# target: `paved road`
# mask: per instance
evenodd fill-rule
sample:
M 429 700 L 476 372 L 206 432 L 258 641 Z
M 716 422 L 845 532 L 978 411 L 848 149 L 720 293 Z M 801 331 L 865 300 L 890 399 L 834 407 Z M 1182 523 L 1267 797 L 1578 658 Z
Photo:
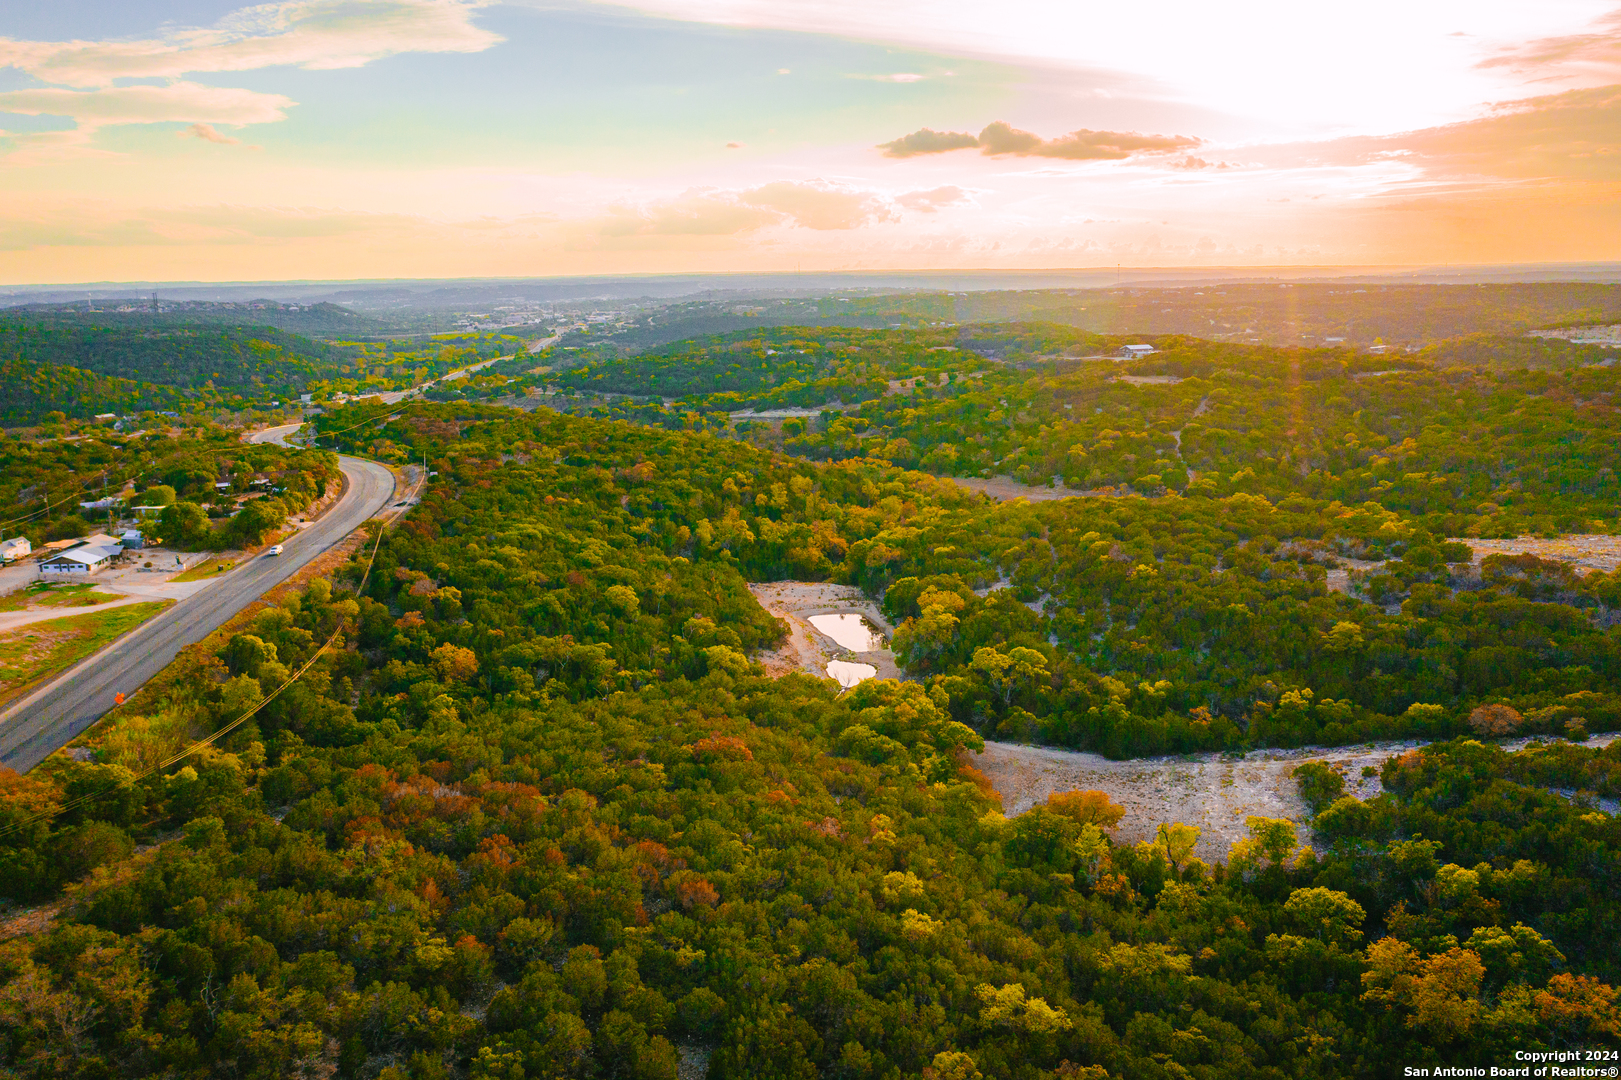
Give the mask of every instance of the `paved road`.
M 180 650 L 205 638 L 231 617 L 339 541 L 388 504 L 394 495 L 394 477 L 385 467 L 369 461 L 343 456 L 339 462 L 350 484 L 343 498 L 311 526 L 286 541 L 283 556 L 257 556 L 211 583 L 208 588 L 182 600 L 0 715 L 0 765 L 25 773 L 111 710 L 116 693 L 130 694 L 169 664 Z M 299 425 L 290 425 L 258 433 L 253 440 L 281 442 Z

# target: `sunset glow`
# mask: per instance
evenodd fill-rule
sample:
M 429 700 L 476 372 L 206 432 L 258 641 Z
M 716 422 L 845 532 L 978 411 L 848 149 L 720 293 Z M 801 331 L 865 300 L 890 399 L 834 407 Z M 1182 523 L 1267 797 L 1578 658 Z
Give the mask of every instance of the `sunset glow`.
M 83 2 L 11 10 L 0 30 L 0 150 L 5 166 L 0 274 L 7 282 L 570 274 L 741 270 L 1527 262 L 1613 259 L 1621 241 L 1621 15 L 1606 2 L 1363 4 L 1353 12 L 1298 4 L 853 3 L 842 0 L 647 0 L 633 5 L 445 0 L 290 0 L 254 6 Z

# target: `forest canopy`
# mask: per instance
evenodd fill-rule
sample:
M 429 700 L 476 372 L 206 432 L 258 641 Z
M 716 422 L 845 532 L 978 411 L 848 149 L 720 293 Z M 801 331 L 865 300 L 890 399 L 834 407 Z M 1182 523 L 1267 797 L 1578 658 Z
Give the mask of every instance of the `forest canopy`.
M 0 1061 L 16 1076 L 584 1077 L 1271 1078 L 1387 1076 L 1420 1059 L 1458 1067 L 1513 1066 L 1515 1053 L 1620 1049 L 1621 743 L 1592 737 L 1621 727 L 1621 578 L 1554 558 L 1471 548 L 1521 529 L 1615 533 L 1613 368 L 1447 373 L 1419 359 L 1164 339 L 1145 361 L 1084 360 L 1107 342 L 1033 325 L 1001 328 L 1001 359 L 933 331 L 787 329 L 703 341 L 567 374 L 709 401 L 836 392 L 758 429 L 712 423 L 697 409 L 614 419 L 464 402 L 334 408 L 315 422 L 323 446 L 432 470 L 420 504 L 338 565 L 246 612 L 28 777 L 0 773 L 0 887 L 15 907 L 64 901 L 58 916 L 0 943 Z M 972 756 L 992 738 L 1129 756 L 1362 742 L 1415 740 L 1355 782 L 1320 761 L 1295 770 L 1303 820 L 1253 815 L 1224 859 L 1195 858 L 1201 822 L 1148 820 L 1123 839 L 1120 809 L 1100 792 L 1065 792 L 1013 816 Z M 776 677 L 759 662 L 789 631 L 754 599 L 749 584 L 789 579 L 854 585 L 884 608 L 904 678 L 840 686 L 803 670 Z M 236 452 L 201 438 L 153 446 L 150 472 L 183 504 Z M 1086 497 L 998 502 L 959 482 L 1000 475 Z M 16 448 L 39 485 L 73 462 L 64 446 Z M 292 470 L 299 455 L 241 465 Z

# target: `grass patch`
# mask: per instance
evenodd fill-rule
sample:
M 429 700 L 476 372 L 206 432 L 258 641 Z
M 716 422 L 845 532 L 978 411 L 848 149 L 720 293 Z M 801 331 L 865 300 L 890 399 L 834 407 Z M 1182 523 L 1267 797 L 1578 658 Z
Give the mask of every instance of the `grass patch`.
M 211 557 L 202 563 L 175 576 L 169 580 L 176 582 L 183 582 L 203 580 L 228 571 L 236 565 L 240 558 Z
M 0 702 L 11 699 L 33 684 L 62 670 L 91 654 L 168 606 L 173 601 L 156 601 L 125 606 L 107 611 L 66 617 L 27 625 L 0 636 Z
M 0 598 L 0 612 L 19 611 L 33 608 L 52 607 L 87 607 L 118 599 L 118 594 L 96 592 L 94 583 L 66 583 L 36 582 L 24 589 Z

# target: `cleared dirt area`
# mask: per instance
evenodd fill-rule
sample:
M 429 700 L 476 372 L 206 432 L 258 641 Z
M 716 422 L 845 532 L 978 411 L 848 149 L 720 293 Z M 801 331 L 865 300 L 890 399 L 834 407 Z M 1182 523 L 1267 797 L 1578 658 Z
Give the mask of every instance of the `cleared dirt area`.
M 1025 484 L 1006 477 L 984 477 L 941 477 L 941 478 L 1001 501 L 1024 498 L 1034 502 L 1077 497 L 1097 497 L 1117 494 L 1113 488 L 1086 489 L 1070 489 L 1060 481 L 1054 486 L 1038 486 Z
M 904 679 L 888 647 L 858 652 L 844 648 L 807 621 L 813 615 L 850 613 L 864 616 L 889 639 L 894 629 L 883 617 L 876 604 L 856 587 L 814 582 L 774 582 L 754 584 L 749 587 L 756 598 L 770 614 L 788 622 L 790 635 L 779 648 L 756 657 L 770 673 L 778 676 L 800 668 L 825 678 L 829 661 L 841 660 L 872 665 L 878 678 Z
M 1184 380 L 1179 377 L 1167 375 L 1150 375 L 1146 376 L 1128 375 L 1116 375 L 1112 381 L 1125 383 L 1138 386 L 1151 385 L 1174 385 Z
M 1471 563 L 1477 569 L 1486 557 L 1496 554 L 1516 555 L 1531 554 L 1544 559 L 1566 562 L 1579 574 L 1600 571 L 1611 572 L 1621 566 L 1621 537 L 1602 534 L 1568 534 L 1555 538 L 1542 538 L 1526 536 L 1507 539 L 1447 538 L 1451 542 L 1460 542 L 1468 545 L 1473 551 Z M 1385 565 L 1383 561 L 1368 561 L 1339 557 L 1340 568 L 1327 571 L 1326 588 L 1350 595 L 1349 570 L 1377 571 Z
M 1602 534 L 1568 534 L 1549 539 L 1526 536 L 1509 539 L 1461 539 L 1473 549 L 1473 563 L 1478 566 L 1485 557 L 1494 554 L 1532 554 L 1542 558 L 1570 563 L 1578 571 L 1612 571 L 1621 565 L 1621 537 Z
M 1179 822 L 1203 829 L 1195 854 L 1208 861 L 1225 860 L 1233 842 L 1247 837 L 1246 818 L 1255 815 L 1306 823 L 1307 813 L 1292 775 L 1297 766 L 1308 761 L 1324 761 L 1342 774 L 1347 793 L 1364 800 L 1382 793 L 1379 771 L 1388 758 L 1424 744 L 1418 741 L 1365 743 L 1336 748 L 1264 749 L 1242 754 L 1204 754 L 1114 761 L 1097 754 L 989 741 L 972 763 L 990 779 L 1008 816 L 1017 816 L 1059 791 L 1102 790 L 1127 813 L 1113 835 L 1126 844 L 1153 838 L 1159 823 Z M 904 678 L 887 644 L 894 631 L 873 601 L 855 587 L 813 582 L 773 582 L 749 586 L 766 611 L 786 621 L 791 633 L 780 647 L 756 657 L 773 676 L 803 669 L 825 678 L 829 661 L 842 660 L 873 665 L 879 678 Z M 808 622 L 813 615 L 859 613 L 885 634 L 883 646 L 862 653 L 845 649 Z M 1595 735 L 1586 746 L 1606 747 L 1617 735 Z M 1522 748 L 1532 740 L 1520 739 L 1502 744 L 1513 751 Z M 1603 807 L 1612 814 L 1619 808 L 1606 801 Z
M 1291 772 L 1306 761 L 1320 761 L 1335 767 L 1344 776 L 1347 793 L 1366 800 L 1383 792 L 1378 772 L 1386 759 L 1423 744 L 1414 740 L 1332 748 L 1268 749 L 1229 755 L 1209 754 L 1113 761 L 1096 754 L 991 742 L 972 763 L 987 775 L 1002 798 L 1004 814 L 1015 816 L 1046 800 L 1054 791 L 1102 790 L 1127 813 L 1113 835 L 1118 842 L 1150 841 L 1162 821 L 1199 826 L 1203 831 L 1194 853 L 1206 861 L 1225 860 L 1232 843 L 1247 836 L 1245 820 L 1250 815 L 1289 819 L 1304 825 L 1308 815 Z M 1594 736 L 1586 746 L 1607 746 L 1617 735 Z M 1510 749 L 1521 749 L 1531 740 L 1523 739 L 1503 744 Z M 1363 777 L 1364 767 L 1372 767 L 1375 775 Z

